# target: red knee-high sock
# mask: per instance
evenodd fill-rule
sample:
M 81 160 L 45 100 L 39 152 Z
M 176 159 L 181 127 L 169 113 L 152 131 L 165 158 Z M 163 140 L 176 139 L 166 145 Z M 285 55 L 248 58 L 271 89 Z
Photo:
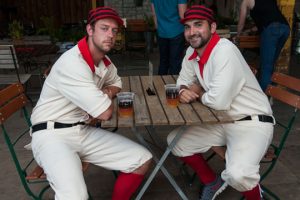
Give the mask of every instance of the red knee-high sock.
M 119 173 L 118 177 L 114 186 L 113 194 L 112 196 L 112 200 L 129 200 L 132 195 L 136 190 L 142 182 L 144 175 L 137 174 L 131 173 L 121 173 L 123 172 Z
M 258 184 L 256 187 L 255 187 L 251 190 L 243 192 L 242 193 L 247 200 L 261 200 L 260 188 Z
M 207 184 L 212 182 L 216 179 L 216 175 L 215 173 L 209 166 L 201 154 L 194 154 L 194 155 L 180 158 L 182 161 L 188 165 L 194 170 L 201 181 L 202 183 Z

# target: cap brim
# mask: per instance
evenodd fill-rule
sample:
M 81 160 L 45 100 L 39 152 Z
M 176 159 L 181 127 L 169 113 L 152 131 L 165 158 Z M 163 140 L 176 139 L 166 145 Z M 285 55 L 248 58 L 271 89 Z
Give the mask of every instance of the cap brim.
M 102 15 L 95 18 L 96 21 L 100 19 L 109 18 L 113 18 L 111 19 L 117 20 L 115 21 L 119 24 L 117 25 L 123 26 L 124 24 L 123 20 L 119 17 L 114 15 Z
M 183 24 L 187 21 L 189 20 L 198 19 L 210 21 L 208 18 L 199 16 L 191 16 L 184 18 L 179 21 Z

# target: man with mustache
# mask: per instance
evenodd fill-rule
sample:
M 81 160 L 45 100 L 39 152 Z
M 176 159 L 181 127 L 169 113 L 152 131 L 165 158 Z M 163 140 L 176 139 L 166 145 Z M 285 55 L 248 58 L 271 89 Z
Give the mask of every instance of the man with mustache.
M 88 194 L 82 171 L 81 161 L 90 163 L 107 169 L 120 171 L 113 190 L 112 200 L 128 200 L 140 185 L 149 166 L 152 155 L 148 150 L 136 143 L 126 138 L 102 129 L 86 125 L 93 118 L 100 120 L 108 120 L 112 115 L 113 107 L 112 100 L 122 87 L 121 79 L 117 74 L 117 69 L 106 55 L 114 46 L 119 27 L 124 24 L 116 11 L 108 7 L 99 7 L 89 12 L 86 28 L 87 36 L 80 40 L 76 46 L 66 52 L 57 60 L 45 82 L 38 102 L 33 111 L 31 119 L 33 125 L 31 129 L 32 135 L 32 148 L 35 160 L 43 169 L 51 186 L 55 193 L 55 199 L 66 200 L 88 200 Z
M 190 45 L 183 61 L 182 68 L 177 83 L 181 87 L 180 94 L 180 101 L 183 103 L 189 103 L 198 100 L 207 106 L 216 110 L 225 110 L 236 122 L 227 124 L 222 124 L 191 126 L 187 128 L 173 149 L 173 153 L 193 169 L 204 186 L 200 199 L 203 200 L 209 200 L 213 199 L 225 189 L 228 184 L 242 193 L 247 200 L 260 200 L 261 196 L 259 184 L 260 177 L 259 172 L 260 161 L 268 148 L 273 136 L 273 125 L 275 121 L 272 115 L 272 111 L 267 97 L 261 89 L 255 77 L 238 49 L 233 43 L 226 39 L 221 39 L 216 32 L 217 26 L 212 10 L 203 6 L 193 6 L 185 12 L 184 17 L 181 21 L 185 27 L 184 35 Z M 209 166 L 204 159 L 201 154 L 206 152 L 213 146 L 226 146 L 226 169 L 218 176 Z M 168 135 L 168 143 L 175 137 L 177 130 L 175 130 Z

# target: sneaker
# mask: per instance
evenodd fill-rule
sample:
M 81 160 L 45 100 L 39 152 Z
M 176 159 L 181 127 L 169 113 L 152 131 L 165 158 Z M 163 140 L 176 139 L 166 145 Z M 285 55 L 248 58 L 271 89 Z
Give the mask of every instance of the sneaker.
M 219 195 L 222 191 L 224 191 L 228 184 L 222 180 L 222 179 L 219 175 L 216 179 L 216 180 L 209 184 L 204 186 L 200 199 L 201 200 L 214 200 L 218 194 Z

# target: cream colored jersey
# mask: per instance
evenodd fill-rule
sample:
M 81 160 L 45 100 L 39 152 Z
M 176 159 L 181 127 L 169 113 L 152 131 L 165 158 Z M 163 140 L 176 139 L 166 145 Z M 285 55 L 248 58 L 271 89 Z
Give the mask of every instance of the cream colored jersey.
M 186 55 L 183 61 L 182 69 L 176 84 L 189 86 L 188 85 L 195 81 L 199 82 L 206 92 L 203 95 L 201 100 L 203 104 L 217 110 L 227 110 L 229 115 L 231 115 L 233 119 L 238 119 L 250 115 L 257 115 L 261 114 L 266 115 L 272 115 L 272 111 L 267 97 L 261 89 L 254 75 L 238 49 L 233 43 L 226 39 L 221 39 L 219 41 L 212 51 L 208 60 L 204 66 L 203 77 L 200 74 L 198 62 L 200 59 L 198 55 L 195 59 L 189 59 L 195 50 L 190 46 L 187 50 Z
M 45 81 L 39 100 L 33 111 L 31 118 L 32 124 L 37 124 L 42 122 L 51 121 L 66 123 L 72 123 L 87 120 L 88 116 L 97 117 L 111 105 L 111 101 L 108 96 L 101 91 L 102 88 L 106 86 L 115 86 L 121 88 L 122 86 L 121 80 L 117 73 L 117 69 L 111 62 L 107 56 L 99 64 L 98 66 L 95 66 L 95 73 L 93 73 L 84 59 L 77 45 L 61 56 L 53 66 L 49 75 Z

